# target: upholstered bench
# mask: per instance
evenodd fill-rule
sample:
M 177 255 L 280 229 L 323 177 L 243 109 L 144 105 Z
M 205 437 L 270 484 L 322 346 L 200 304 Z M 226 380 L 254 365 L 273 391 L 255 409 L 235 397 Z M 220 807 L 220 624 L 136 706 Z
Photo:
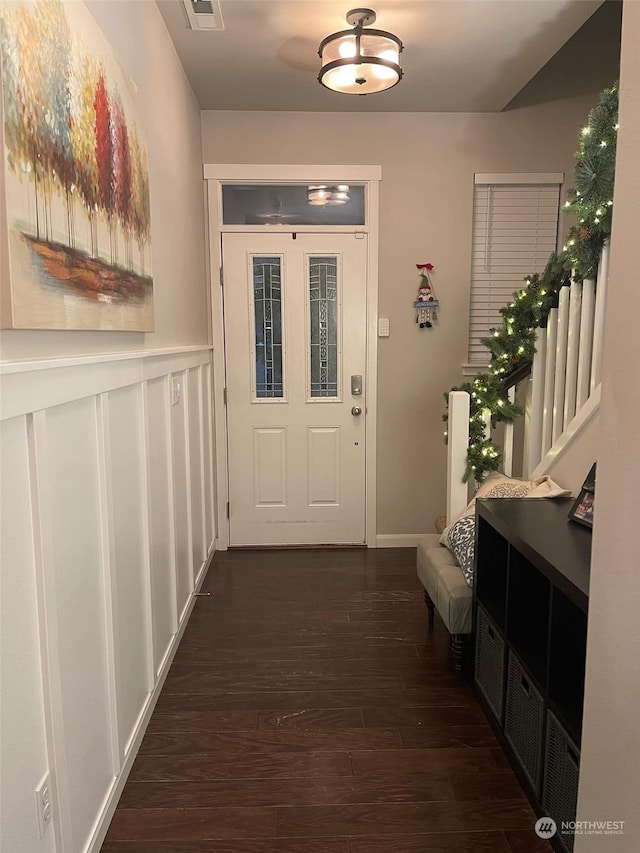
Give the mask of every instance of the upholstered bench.
M 472 605 L 473 559 L 475 532 L 475 498 L 550 498 L 567 496 L 571 493 L 557 484 L 547 475 L 531 480 L 520 480 L 497 473 L 491 473 L 478 489 L 475 496 L 460 516 L 447 528 L 443 530 L 444 518 L 436 519 L 436 527 L 441 533 L 423 535 L 417 542 L 417 575 L 423 587 L 429 622 L 433 624 L 435 610 L 437 610 L 452 638 L 451 646 L 455 668 L 460 674 L 472 629 Z M 451 547 L 440 544 L 441 540 Z
M 456 671 L 461 672 L 469 637 L 472 630 L 472 602 L 473 592 L 453 554 L 448 548 L 440 544 L 440 534 L 426 534 L 419 539 L 417 547 L 417 575 L 424 588 L 424 594 L 430 625 L 434 620 L 434 611 L 436 608 L 452 638 L 451 647 Z

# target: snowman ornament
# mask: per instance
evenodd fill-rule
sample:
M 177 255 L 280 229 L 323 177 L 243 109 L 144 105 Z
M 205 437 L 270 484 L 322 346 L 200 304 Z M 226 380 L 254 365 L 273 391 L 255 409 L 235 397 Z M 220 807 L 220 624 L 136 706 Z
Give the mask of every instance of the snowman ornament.
M 426 328 L 431 328 L 436 317 L 435 308 L 439 306 L 439 302 L 435 296 L 431 282 L 430 273 L 434 268 L 432 264 L 429 263 L 425 264 L 416 264 L 420 277 L 420 284 L 416 301 L 413 303 L 416 310 L 416 321 L 421 329 Z

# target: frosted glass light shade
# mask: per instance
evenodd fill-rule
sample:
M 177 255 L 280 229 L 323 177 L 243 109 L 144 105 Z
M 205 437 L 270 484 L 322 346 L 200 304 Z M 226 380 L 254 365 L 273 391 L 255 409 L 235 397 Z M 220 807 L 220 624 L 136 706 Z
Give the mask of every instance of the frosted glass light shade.
M 403 75 L 399 60 L 399 55 L 403 48 L 402 42 L 393 34 L 381 30 L 365 29 L 357 25 L 353 30 L 347 30 L 332 34 L 323 40 L 318 50 L 321 60 L 321 68 L 318 79 L 321 84 L 334 91 L 350 94 L 364 95 L 385 90 L 397 84 Z

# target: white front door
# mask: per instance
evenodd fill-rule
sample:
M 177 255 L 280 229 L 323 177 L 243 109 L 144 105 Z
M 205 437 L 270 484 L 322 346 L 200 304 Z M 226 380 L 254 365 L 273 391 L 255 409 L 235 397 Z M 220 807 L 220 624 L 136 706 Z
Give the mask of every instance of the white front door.
M 365 540 L 365 453 L 366 275 L 367 237 L 363 234 L 297 233 L 295 240 L 292 234 L 223 234 L 224 310 L 226 353 L 229 474 L 229 545 L 278 545 L 363 544 Z

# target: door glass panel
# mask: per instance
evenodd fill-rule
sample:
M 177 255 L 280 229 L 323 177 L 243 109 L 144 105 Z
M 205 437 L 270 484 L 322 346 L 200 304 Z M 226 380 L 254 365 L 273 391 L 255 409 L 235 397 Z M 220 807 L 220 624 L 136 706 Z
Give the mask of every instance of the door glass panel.
M 283 374 L 282 310 L 281 285 L 281 257 L 273 257 L 253 256 L 253 280 L 255 336 L 256 398 L 280 398 L 284 397 Z
M 223 225 L 244 224 L 261 225 L 365 225 L 364 186 L 329 183 L 318 183 L 307 185 L 250 185 L 226 184 L 222 186 Z
M 312 398 L 334 398 L 338 396 L 338 345 L 337 256 L 311 256 L 308 260 L 309 305 L 310 309 L 310 386 Z

